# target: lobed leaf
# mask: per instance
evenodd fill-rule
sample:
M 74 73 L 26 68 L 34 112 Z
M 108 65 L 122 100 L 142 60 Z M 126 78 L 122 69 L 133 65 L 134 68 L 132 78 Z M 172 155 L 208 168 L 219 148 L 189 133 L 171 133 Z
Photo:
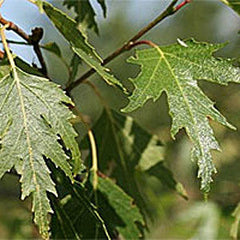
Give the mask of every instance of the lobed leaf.
M 1 78 L 0 83 L 0 178 L 14 167 L 21 176 L 20 180 L 22 187 L 22 199 L 32 194 L 33 200 L 32 210 L 35 216 L 34 221 L 38 226 L 43 237 L 48 238 L 48 213 L 52 213 L 47 194 L 49 192 L 57 195 L 54 184 L 50 176 L 50 172 L 43 157 L 49 158 L 56 166 L 61 168 L 68 177 L 72 179 L 72 174 L 71 167 L 68 161 L 69 157 L 65 153 L 59 143 L 60 137 L 66 149 L 70 152 L 77 172 L 81 169 L 81 160 L 77 142 L 74 140 L 77 135 L 69 121 L 74 116 L 64 104 L 73 104 L 72 102 L 57 85 L 48 81 L 47 79 L 28 74 L 16 67 L 13 71 L 9 70 L 8 74 Z
M 162 92 L 166 92 L 168 100 L 172 122 L 171 134 L 173 138 L 181 128 L 185 128 L 186 131 L 193 143 L 192 158 L 197 161 L 199 167 L 198 176 L 201 180 L 201 190 L 208 192 L 210 189 L 210 184 L 212 181 L 212 174 L 217 172 L 212 160 L 211 150 L 219 150 L 219 146 L 214 136 L 212 128 L 210 127 L 208 117 L 224 125 L 234 129 L 214 106 L 214 104 L 202 91 L 199 87 L 197 81 L 201 79 L 215 83 L 226 85 L 230 82 L 240 83 L 240 69 L 232 66 L 232 61 L 227 59 L 221 59 L 213 57 L 213 53 L 225 45 L 221 44 L 216 45 L 204 43 L 198 43 L 193 40 L 189 40 L 184 44 L 174 44 L 169 46 L 157 47 L 151 49 L 141 50 L 136 52 L 136 58 L 130 58 L 128 62 L 141 65 L 141 72 L 136 79 L 130 79 L 136 87 L 129 99 L 130 103 L 122 110 L 126 112 L 130 112 L 142 106 L 147 100 L 151 98 L 155 101 L 161 96 Z

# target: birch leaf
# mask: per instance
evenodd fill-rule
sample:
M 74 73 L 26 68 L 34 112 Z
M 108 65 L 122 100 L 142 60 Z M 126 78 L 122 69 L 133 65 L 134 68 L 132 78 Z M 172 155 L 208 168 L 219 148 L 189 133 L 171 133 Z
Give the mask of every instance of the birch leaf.
M 31 194 L 33 201 L 32 211 L 34 212 L 34 221 L 39 226 L 40 232 L 44 238 L 48 238 L 48 213 L 52 213 L 47 194 L 48 191 L 56 195 L 55 185 L 50 176 L 50 172 L 45 161 L 46 158 L 50 159 L 57 167 L 61 168 L 70 179 L 72 179 L 72 173 L 68 158 L 59 142 L 59 138 L 63 142 L 64 146 L 71 154 L 73 160 L 79 170 L 81 165 L 78 145 L 75 139 L 76 133 L 69 121 L 74 116 L 64 103 L 69 104 L 73 104 L 72 102 L 57 85 L 48 81 L 47 79 L 28 74 L 16 67 L 6 75 L 0 79 L 0 178 L 14 167 L 21 176 L 20 180 L 22 188 L 22 194 L 21 198 L 24 199 Z
M 216 44 L 198 43 L 193 40 L 189 40 L 185 42 L 186 46 L 177 44 L 161 47 L 156 46 L 150 49 L 137 51 L 135 58 L 131 57 L 129 60 L 130 63 L 141 65 L 141 71 L 137 78 L 129 80 L 135 85 L 135 89 L 129 99 L 130 101 L 127 107 L 122 111 L 130 112 L 142 106 L 149 99 L 157 100 L 164 91 L 167 94 L 171 118 L 172 116 L 172 124 L 171 133 L 173 138 L 181 128 L 184 128 L 193 143 L 192 154 L 192 159 L 197 161 L 199 167 L 198 176 L 201 180 L 201 189 L 207 193 L 210 189 L 210 184 L 212 181 L 212 174 L 216 173 L 211 154 L 211 150 L 219 150 L 219 146 L 216 140 L 212 129 L 209 124 L 209 118 L 219 122 L 224 125 L 234 129 L 214 106 L 214 104 L 204 93 L 199 87 L 197 80 L 204 80 L 219 84 L 226 85 L 230 82 L 240 83 L 240 69 L 232 66 L 232 61 L 227 59 L 222 59 L 213 57 L 213 53 L 224 46 L 224 44 Z

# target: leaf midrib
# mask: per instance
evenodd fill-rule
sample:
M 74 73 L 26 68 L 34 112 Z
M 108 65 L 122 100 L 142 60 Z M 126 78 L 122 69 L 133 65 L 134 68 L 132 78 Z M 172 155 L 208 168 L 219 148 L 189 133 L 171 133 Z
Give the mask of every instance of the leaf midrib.
M 174 79 L 180 91 L 186 105 L 189 113 L 191 117 L 193 123 L 196 127 L 198 130 L 198 126 L 192 113 L 190 105 L 187 98 L 184 93 L 183 89 L 171 67 L 171 65 L 167 59 L 164 55 L 164 52 L 158 47 L 156 47 L 156 48 L 160 55 L 163 60 L 164 60 L 168 67 L 170 72 Z M 201 142 L 199 138 L 199 133 L 200 132 L 196 131 L 197 135 L 197 141 L 199 144 L 200 145 L 200 149 L 202 156 L 204 156 L 203 147 Z M 190 133 L 189 136 L 192 140 L 194 143 L 194 140 L 192 139 Z
M 31 141 L 29 132 L 28 127 L 28 123 L 27 116 L 25 108 L 23 95 L 22 92 L 21 86 L 16 67 L 14 67 L 13 70 L 13 75 L 14 81 L 16 84 L 17 89 L 20 102 L 23 119 L 23 123 L 25 131 L 27 142 L 29 155 L 29 159 L 33 174 L 33 179 L 35 186 L 36 193 L 39 197 L 41 200 L 40 191 L 40 186 L 38 183 L 36 175 L 36 171 L 34 167 L 33 155 Z M 43 217 L 41 213 L 40 215 L 41 220 L 40 223 L 42 228 L 44 228 L 43 219 Z M 41 212 L 43 212 L 42 202 L 40 200 L 39 202 L 39 207 Z

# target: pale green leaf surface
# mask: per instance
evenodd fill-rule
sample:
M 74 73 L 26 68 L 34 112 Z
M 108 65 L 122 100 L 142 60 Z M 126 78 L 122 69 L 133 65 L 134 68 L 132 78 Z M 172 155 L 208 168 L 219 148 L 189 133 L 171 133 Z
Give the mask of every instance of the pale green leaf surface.
M 47 196 L 47 191 L 56 195 L 54 184 L 50 177 L 50 172 L 44 160 L 43 156 L 52 160 L 56 166 L 61 168 L 68 177 L 72 178 L 72 174 L 70 165 L 67 160 L 68 159 L 61 146 L 58 142 L 60 136 L 66 148 L 71 151 L 72 160 L 80 167 L 80 154 L 76 140 L 75 142 L 76 133 L 69 122 L 73 115 L 63 103 L 72 104 L 71 100 L 67 97 L 59 87 L 46 79 L 25 73 L 21 70 L 17 68 L 0 79 L 0 178 L 6 172 L 15 167 L 21 176 L 20 182 L 22 183 L 22 199 L 28 196 L 32 193 L 33 201 L 33 205 L 32 209 L 35 214 L 34 220 L 39 227 L 41 233 L 44 237 L 48 237 L 48 222 L 47 215 L 51 210 Z
M 214 106 L 214 104 L 202 91 L 198 86 L 197 80 L 201 79 L 220 84 L 225 85 L 229 82 L 240 83 L 240 72 L 239 68 L 233 67 L 231 61 L 226 59 L 216 59 L 211 55 L 224 45 L 215 45 L 204 43 L 198 43 L 189 39 L 186 43 L 187 47 L 177 44 L 137 51 L 136 58 L 130 58 L 128 62 L 141 65 L 141 72 L 136 79 L 129 79 L 135 84 L 135 89 L 129 99 L 130 101 L 128 105 L 123 111 L 128 112 L 132 111 L 142 106 L 149 99 L 157 100 L 165 90 L 167 95 L 172 123 L 171 133 L 173 138 L 181 128 L 185 128 L 186 131 L 193 143 L 192 158 L 197 160 L 199 168 L 198 177 L 201 178 L 201 189 L 205 191 L 209 191 L 212 180 L 212 174 L 216 172 L 210 151 L 214 149 L 219 150 L 219 146 L 214 136 L 212 128 L 210 127 L 208 117 L 226 126 L 233 128 Z

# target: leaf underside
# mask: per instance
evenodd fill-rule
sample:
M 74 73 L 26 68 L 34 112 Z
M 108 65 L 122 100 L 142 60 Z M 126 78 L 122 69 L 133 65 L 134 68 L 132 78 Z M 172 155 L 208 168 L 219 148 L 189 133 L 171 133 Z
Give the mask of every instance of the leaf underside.
M 81 166 L 80 153 L 75 138 L 77 134 L 69 122 L 70 119 L 74 117 L 70 110 L 64 104 L 73 104 L 72 102 L 56 84 L 50 82 L 46 79 L 25 73 L 20 69 L 16 68 L 0 79 L 0 85 L 0 178 L 6 172 L 14 167 L 21 176 L 20 180 L 22 188 L 22 199 L 32 194 L 33 200 L 32 210 L 35 216 L 34 221 L 39 226 L 40 232 L 44 237 L 48 238 L 48 220 L 47 215 L 52 212 L 47 195 L 47 191 L 56 195 L 55 185 L 50 176 L 50 172 L 46 163 L 45 158 L 50 159 L 56 166 L 61 168 L 68 177 L 72 179 L 72 172 L 68 157 L 59 143 L 60 137 L 66 149 L 71 153 L 71 161 L 77 166 L 77 171 L 81 170 Z
M 171 133 L 173 138 L 181 128 L 184 128 L 193 143 L 192 154 L 192 159 L 197 161 L 199 167 L 198 176 L 201 180 L 201 189 L 207 193 L 210 189 L 210 184 L 212 181 L 212 174 L 216 172 L 212 159 L 211 150 L 219 150 L 219 146 L 216 140 L 212 129 L 209 124 L 209 118 L 214 120 L 228 127 L 233 128 L 214 106 L 214 104 L 202 91 L 198 86 L 197 80 L 204 80 L 219 84 L 226 85 L 230 82 L 240 83 L 240 69 L 232 66 L 232 61 L 227 59 L 217 59 L 212 56 L 214 52 L 223 47 L 224 43 L 215 45 L 204 43 L 198 43 L 193 40 L 187 40 L 184 45 L 174 44 L 169 46 L 157 47 L 151 49 L 136 51 L 136 58 L 132 57 L 127 61 L 141 66 L 141 72 L 136 79 L 129 79 L 133 82 L 135 89 L 129 99 L 130 101 L 128 105 L 123 111 L 130 112 L 142 106 L 147 100 L 151 98 L 155 101 L 161 96 L 162 92 L 166 92 L 168 100 L 172 122 Z

